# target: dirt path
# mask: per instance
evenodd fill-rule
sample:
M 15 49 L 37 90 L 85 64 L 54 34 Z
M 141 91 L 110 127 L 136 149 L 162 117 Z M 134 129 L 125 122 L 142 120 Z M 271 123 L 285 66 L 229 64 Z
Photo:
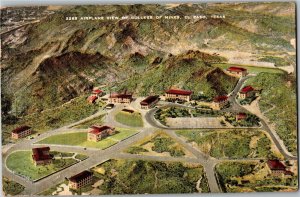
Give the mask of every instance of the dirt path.
M 202 193 L 202 188 L 200 186 L 202 179 L 202 175 L 197 182 L 196 185 L 196 190 L 200 193 Z

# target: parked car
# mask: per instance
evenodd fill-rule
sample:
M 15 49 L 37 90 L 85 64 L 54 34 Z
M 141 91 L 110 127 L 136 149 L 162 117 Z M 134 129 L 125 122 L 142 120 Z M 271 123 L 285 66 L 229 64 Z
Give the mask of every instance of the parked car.
M 112 109 L 114 106 L 114 104 L 109 104 L 104 107 L 107 109 Z

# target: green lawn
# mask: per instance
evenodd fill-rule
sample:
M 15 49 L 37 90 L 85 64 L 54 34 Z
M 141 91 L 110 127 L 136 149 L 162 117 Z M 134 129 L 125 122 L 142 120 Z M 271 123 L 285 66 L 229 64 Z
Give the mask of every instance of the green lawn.
M 127 112 L 120 112 L 115 115 L 116 122 L 117 121 L 125 125 L 131 126 L 134 127 L 142 127 L 143 125 L 142 117 L 141 117 L 140 113 L 137 113 L 135 112 L 131 114 Z
M 280 69 L 276 68 L 257 67 L 253 66 L 249 66 L 233 64 L 219 63 L 221 64 L 213 64 L 213 66 L 218 67 L 224 69 L 226 69 L 232 66 L 236 66 L 244 68 L 248 70 L 248 72 L 257 74 L 262 72 L 273 73 L 284 73 L 284 71 Z
M 44 166 L 35 166 L 32 160 L 32 152 L 30 151 L 16 151 L 18 152 L 11 153 L 8 157 L 6 163 L 7 167 L 12 171 L 13 171 L 17 174 L 27 177 L 31 180 L 35 180 L 46 176 L 60 170 L 77 162 L 76 160 L 72 159 L 55 159 L 52 164 Z
M 105 104 L 100 102 L 92 105 L 86 101 L 87 94 L 74 99 L 70 102 L 60 107 L 55 108 L 45 111 L 42 113 L 34 113 L 25 116 L 21 118 L 16 122 L 12 124 L 7 124 L 3 121 L 2 130 L 2 143 L 5 144 L 10 141 L 11 131 L 15 128 L 21 125 L 27 125 L 33 127 L 35 133 L 40 133 L 66 125 L 73 123 L 89 116 L 96 113 Z
M 38 142 L 40 144 L 57 144 L 61 145 L 80 146 L 90 148 L 95 148 L 104 149 L 109 147 L 117 143 L 122 140 L 131 136 L 137 133 L 137 131 L 136 130 L 120 128 L 117 128 L 116 131 L 117 131 L 115 135 L 110 136 L 103 139 L 98 142 L 87 141 L 87 132 L 78 132 L 61 134 L 52 136 L 44 139 Z M 64 139 L 69 139 L 67 140 Z

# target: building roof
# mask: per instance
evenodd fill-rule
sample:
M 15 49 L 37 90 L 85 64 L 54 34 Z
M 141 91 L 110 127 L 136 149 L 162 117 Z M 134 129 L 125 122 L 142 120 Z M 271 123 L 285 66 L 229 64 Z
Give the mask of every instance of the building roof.
M 267 163 L 270 169 L 273 170 L 285 170 L 286 168 L 284 164 L 278 160 L 268 160 Z
M 140 102 L 141 105 L 148 105 L 156 101 L 159 97 L 160 96 L 154 95 L 156 96 L 149 96 Z
M 255 90 L 254 89 L 252 86 L 246 86 L 242 88 L 240 92 L 243 93 L 247 93 Z
M 103 91 L 99 89 L 96 89 L 94 90 L 93 91 L 94 94 L 99 94 L 103 92 Z
M 134 110 L 128 109 L 122 109 L 121 111 L 127 112 L 130 113 L 134 113 Z
M 86 170 L 82 172 L 69 178 L 70 181 L 75 182 L 79 182 L 84 179 L 88 177 L 93 175 L 93 173 L 89 171 Z
M 167 94 L 171 94 L 184 95 L 191 95 L 192 93 L 192 91 L 177 89 L 170 89 L 166 91 Z
M 132 99 L 132 94 L 124 93 L 113 93 L 115 94 L 110 94 L 109 98 L 120 98 L 124 99 L 129 98 L 127 99 Z
M 239 72 L 247 71 L 247 69 L 239 67 L 232 66 L 234 67 L 230 67 L 227 69 L 228 71 Z
M 49 155 L 50 147 L 41 147 L 39 148 L 34 148 L 32 149 L 33 155 L 32 153 L 32 158 L 36 161 L 48 160 L 52 158 L 50 154 Z
M 247 114 L 245 113 L 238 113 L 236 116 L 238 120 L 245 119 L 247 116 Z
M 226 101 L 228 98 L 228 96 L 224 95 L 222 96 L 218 96 L 214 98 L 214 102 L 219 102 Z
M 101 126 L 94 126 L 96 125 L 90 127 L 93 129 L 89 131 L 89 133 L 96 134 L 96 135 L 101 133 L 103 131 L 108 129 L 112 129 L 113 128 L 105 125 Z
M 87 100 L 92 103 L 93 102 L 97 99 L 97 96 L 93 95 L 91 96 L 89 96 Z
M 11 132 L 14 133 L 18 134 L 31 128 L 31 127 L 24 125 L 25 126 L 21 126 L 17 128 L 16 128 Z

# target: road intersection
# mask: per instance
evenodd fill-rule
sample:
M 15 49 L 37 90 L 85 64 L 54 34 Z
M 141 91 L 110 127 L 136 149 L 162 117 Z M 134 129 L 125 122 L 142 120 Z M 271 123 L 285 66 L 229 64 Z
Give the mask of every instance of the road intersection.
M 124 107 L 123 105 L 118 105 L 111 110 L 105 111 L 102 110 L 91 116 L 79 121 L 63 127 L 46 132 L 31 140 L 25 139 L 18 142 L 2 153 L 2 164 L 3 168 L 2 172 L 4 176 L 25 186 L 24 195 L 32 195 L 40 193 L 57 184 L 64 181 L 66 177 L 69 177 L 82 171 L 93 167 L 110 159 L 135 159 L 172 162 L 176 161 L 180 162 L 195 163 L 202 165 L 206 174 L 209 186 L 211 192 L 221 192 L 215 173 L 215 167 L 218 163 L 226 161 L 257 161 L 260 159 L 253 159 L 249 158 L 241 159 L 217 159 L 209 156 L 203 153 L 175 133 L 175 129 L 167 127 L 161 124 L 154 118 L 154 114 L 158 109 L 156 108 L 146 111 L 138 109 L 137 100 L 130 107 L 140 110 L 145 124 L 145 126 L 140 128 L 134 128 L 140 131 L 139 133 L 128 138 L 104 150 L 89 148 L 85 148 L 77 146 L 53 145 L 46 144 L 52 149 L 50 150 L 65 152 L 74 152 L 87 155 L 87 159 L 60 171 L 36 182 L 32 182 L 25 178 L 19 176 L 15 174 L 6 167 L 6 160 L 9 154 L 16 151 L 23 150 L 31 150 L 31 148 L 37 146 L 37 142 L 45 138 L 62 133 L 70 132 L 75 130 L 84 131 L 81 129 L 74 129 L 73 127 L 86 121 L 105 115 L 104 123 L 116 127 L 131 128 L 116 121 L 115 122 L 114 115 Z M 150 156 L 125 153 L 126 148 L 148 136 L 152 135 L 156 130 L 162 130 L 170 136 L 183 147 L 187 150 L 192 153 L 194 157 L 170 157 Z M 279 142 L 275 131 L 271 130 L 267 123 L 261 119 L 261 123 L 262 125 L 260 129 L 266 131 L 269 135 L 272 141 L 286 160 L 297 160 L 297 157 L 290 154 L 284 146 Z M 231 106 L 230 110 L 233 112 L 249 112 L 236 102 L 236 95 L 246 80 L 252 76 L 248 76 L 240 79 L 231 93 L 229 99 Z M 182 105 L 168 103 L 162 107 L 175 106 L 184 106 Z M 185 106 L 183 107 L 193 108 Z

